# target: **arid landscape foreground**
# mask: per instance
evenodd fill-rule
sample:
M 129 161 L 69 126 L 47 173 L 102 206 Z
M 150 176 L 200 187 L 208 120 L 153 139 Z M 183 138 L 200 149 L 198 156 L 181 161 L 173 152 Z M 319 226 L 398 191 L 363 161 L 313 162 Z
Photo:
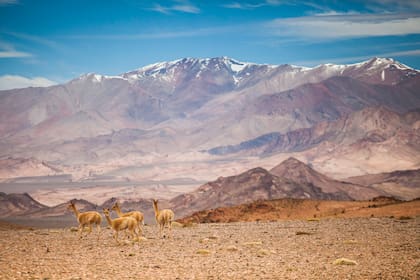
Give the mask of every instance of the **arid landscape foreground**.
M 99 242 L 95 232 L 80 240 L 77 233 L 70 228 L 50 229 L 19 228 L 4 224 L 0 228 L 0 279 L 420 279 L 420 234 L 420 216 L 416 216 L 348 218 L 333 218 L 301 220 L 284 220 L 261 222 L 249 222 L 194 224 L 187 227 L 174 226 L 172 239 L 157 239 L 157 226 L 151 225 L 145 227 L 145 239 L 138 242 L 126 241 L 117 246 L 110 229 L 104 227 Z

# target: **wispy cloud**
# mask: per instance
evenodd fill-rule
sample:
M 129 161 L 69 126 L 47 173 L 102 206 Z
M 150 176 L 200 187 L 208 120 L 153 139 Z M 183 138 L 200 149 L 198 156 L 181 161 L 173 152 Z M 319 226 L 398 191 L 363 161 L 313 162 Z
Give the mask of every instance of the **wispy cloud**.
M 31 57 L 32 55 L 32 54 L 24 52 L 13 50 L 2 50 L 4 51 L 0 51 L 0 58 L 16 58 Z
M 14 5 L 19 4 L 19 1 L 17 0 L 0 0 L 0 6 Z
M 32 54 L 25 52 L 16 50 L 14 46 L 8 43 L 0 41 L 0 58 L 15 58 L 32 57 Z
M 241 2 L 233 2 L 222 5 L 222 7 L 231 9 L 250 10 L 251 10 L 267 6 L 277 6 L 283 4 L 287 4 L 288 2 L 289 1 L 269 0 L 264 0 L 266 1 L 262 1 L 255 3 L 256 2 L 251 3 L 247 3 L 243 1 Z
M 385 12 L 390 13 L 398 11 L 401 12 L 418 12 L 420 9 L 420 1 L 416 0 L 406 0 L 402 1 L 388 0 L 371 0 L 365 2 L 365 7 L 374 12 Z
M 270 22 L 266 25 L 274 35 L 286 37 L 294 37 L 302 39 L 329 39 L 352 38 L 356 38 L 376 36 L 389 36 L 413 34 L 420 34 L 420 15 L 382 14 L 337 14 L 311 16 L 281 19 L 277 19 Z
M 46 39 L 42 37 L 30 34 L 21 33 L 15 32 L 9 32 L 3 31 L 5 32 L 0 32 L 6 35 L 12 36 L 12 37 L 33 43 L 40 44 L 48 47 L 55 48 L 59 45 L 58 44 L 52 40 Z
M 186 13 L 197 14 L 201 12 L 201 10 L 196 6 L 185 1 L 176 1 L 177 3 L 172 4 L 174 5 L 164 6 L 159 4 L 155 4 L 154 7 L 150 8 L 150 10 L 165 14 L 170 14 L 173 12 L 181 12 Z
M 46 78 L 42 77 L 27 78 L 22 76 L 12 75 L 3 75 L 5 76 L 0 76 L 0 90 L 5 90 L 18 88 L 35 87 L 44 87 L 51 86 L 57 84 L 57 83 Z
M 383 53 L 379 55 L 375 55 L 377 56 L 384 57 L 391 57 L 398 56 L 405 57 L 416 56 L 420 56 L 420 49 L 415 49 L 417 50 L 409 50 L 399 51 Z
M 213 27 L 193 29 L 173 30 L 158 30 L 147 32 L 142 33 L 122 34 L 92 34 L 72 35 L 62 36 L 62 38 L 79 40 L 82 39 L 114 40 L 132 40 L 165 39 L 172 39 L 192 37 L 202 37 L 212 35 L 216 35 L 233 33 L 238 32 L 245 29 L 244 25 L 239 25 L 237 26 L 227 26 Z

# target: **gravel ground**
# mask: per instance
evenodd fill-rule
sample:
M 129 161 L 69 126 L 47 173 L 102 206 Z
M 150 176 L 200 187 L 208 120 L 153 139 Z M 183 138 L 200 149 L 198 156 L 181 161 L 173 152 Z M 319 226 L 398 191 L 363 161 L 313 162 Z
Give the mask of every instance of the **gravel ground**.
M 185 228 L 173 228 L 173 239 L 158 239 L 156 226 L 145 226 L 145 240 L 134 242 L 124 241 L 118 246 L 112 236 L 112 230 L 104 228 L 99 242 L 95 232 L 79 241 L 77 232 L 68 229 L 0 230 L 0 279 L 420 279 L 420 217 L 410 219 L 380 218 L 328 219 L 317 221 L 286 221 L 219 224 L 202 224 Z M 355 262 L 347 265 L 338 265 L 333 262 L 340 258 L 345 258 Z M 122 239 L 126 238 L 125 234 L 121 234 Z

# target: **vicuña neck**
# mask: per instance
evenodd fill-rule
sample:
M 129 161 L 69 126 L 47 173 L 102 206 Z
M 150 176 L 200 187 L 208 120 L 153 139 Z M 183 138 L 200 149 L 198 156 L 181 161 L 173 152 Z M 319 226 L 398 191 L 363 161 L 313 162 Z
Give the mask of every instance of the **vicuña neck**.
M 123 214 L 119 206 L 115 208 L 116 211 L 119 216 L 121 216 Z
M 159 214 L 159 211 L 157 203 L 153 203 L 153 204 L 154 209 L 155 213 L 156 218 Z
M 76 206 L 72 205 L 71 207 L 73 211 L 74 212 L 76 217 L 77 217 L 81 214 L 80 213 L 77 209 Z
M 112 226 L 112 221 L 109 215 L 105 215 L 107 221 L 110 226 Z

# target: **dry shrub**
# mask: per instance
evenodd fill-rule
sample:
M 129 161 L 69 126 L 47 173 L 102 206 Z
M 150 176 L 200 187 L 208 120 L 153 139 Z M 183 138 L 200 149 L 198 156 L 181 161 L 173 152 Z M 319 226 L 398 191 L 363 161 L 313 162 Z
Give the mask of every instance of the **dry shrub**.
M 242 244 L 245 246 L 250 246 L 248 247 L 258 246 L 262 245 L 262 242 L 260 241 L 253 241 L 249 242 L 246 242 Z
M 199 240 L 199 243 L 204 244 L 211 242 L 210 241 L 210 239 L 208 238 L 203 238 Z
M 188 221 L 182 224 L 183 229 L 184 228 L 187 228 L 196 227 L 198 224 L 194 222 L 190 221 Z
M 172 223 L 172 227 L 179 228 L 185 227 L 184 224 L 174 221 Z
M 297 235 L 312 235 L 315 233 L 301 231 L 297 231 L 296 234 Z
M 257 256 L 260 257 L 266 256 L 270 255 L 270 251 L 269 251 L 265 249 L 261 249 L 257 252 Z
M 195 252 L 198 254 L 203 255 L 207 255 L 211 254 L 210 250 L 204 249 L 199 249 Z
M 238 248 L 236 246 L 232 245 L 231 245 L 227 247 L 226 250 L 232 252 L 238 251 Z
M 414 219 L 412 217 L 408 216 L 401 216 L 397 219 L 402 220 L 407 220 Z

